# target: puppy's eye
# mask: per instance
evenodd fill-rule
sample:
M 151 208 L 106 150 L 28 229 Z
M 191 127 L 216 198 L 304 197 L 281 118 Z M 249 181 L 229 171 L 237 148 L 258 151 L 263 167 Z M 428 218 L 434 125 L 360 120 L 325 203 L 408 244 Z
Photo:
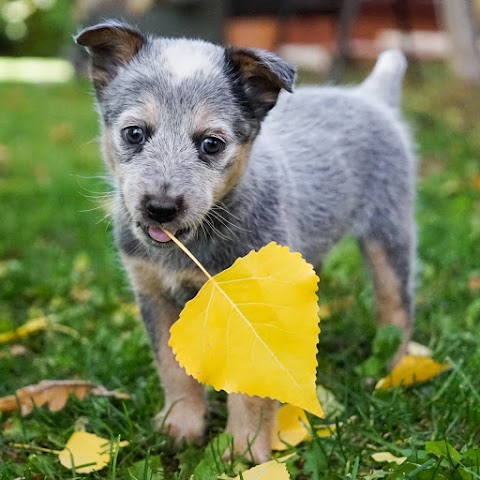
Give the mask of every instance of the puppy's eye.
M 200 147 L 202 152 L 208 155 L 215 155 L 221 153 L 225 148 L 225 143 L 217 137 L 207 137 L 202 140 Z
M 123 130 L 123 135 L 125 140 L 129 143 L 133 145 L 141 145 L 145 143 L 146 139 L 146 134 L 144 130 L 140 127 L 136 126 L 131 126 L 133 127 L 128 127 Z

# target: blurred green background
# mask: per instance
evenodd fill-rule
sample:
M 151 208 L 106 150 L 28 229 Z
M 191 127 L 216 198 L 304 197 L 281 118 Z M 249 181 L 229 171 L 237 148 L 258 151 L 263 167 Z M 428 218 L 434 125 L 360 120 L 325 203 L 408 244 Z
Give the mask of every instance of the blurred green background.
M 69 38 L 75 29 L 75 23 L 73 19 L 73 2 L 66 0 L 0 0 L 0 55 L 7 56 L 37 56 L 48 57 L 65 55 L 65 45 L 69 44 Z

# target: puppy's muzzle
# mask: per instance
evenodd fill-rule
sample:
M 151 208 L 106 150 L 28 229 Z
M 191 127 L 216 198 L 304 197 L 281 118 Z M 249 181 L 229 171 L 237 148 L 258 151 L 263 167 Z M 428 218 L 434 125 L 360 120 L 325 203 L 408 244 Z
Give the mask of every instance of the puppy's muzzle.
M 174 197 L 164 196 L 162 197 L 150 198 L 145 201 L 145 209 L 149 218 L 161 224 L 173 221 L 177 216 L 181 210 L 183 205 L 183 197 Z

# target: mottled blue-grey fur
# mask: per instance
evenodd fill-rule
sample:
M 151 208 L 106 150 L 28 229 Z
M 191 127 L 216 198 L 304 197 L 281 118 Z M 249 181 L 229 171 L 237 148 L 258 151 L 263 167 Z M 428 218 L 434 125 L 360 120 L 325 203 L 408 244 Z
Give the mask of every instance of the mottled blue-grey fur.
M 159 417 L 162 426 L 178 439 L 198 440 L 203 435 L 205 404 L 200 387 L 179 369 L 168 346 L 168 329 L 183 306 L 199 289 L 203 281 L 192 261 L 170 242 L 164 240 L 159 226 L 174 232 L 212 275 L 230 266 L 235 259 L 274 240 L 300 253 L 315 266 L 338 240 L 349 233 L 357 238 L 373 277 L 381 323 L 398 325 L 406 334 L 399 354 L 403 354 L 412 326 L 416 242 L 414 212 L 416 162 L 410 135 L 399 114 L 401 85 L 406 63 L 400 51 L 383 52 L 372 74 L 358 87 L 299 87 L 291 94 L 295 77 L 294 69 L 272 53 L 251 49 L 225 48 L 200 41 L 148 37 L 126 25 L 108 22 L 84 30 L 77 36 L 77 42 L 87 47 L 92 59 L 92 72 L 101 120 L 104 156 L 116 188 L 115 236 L 143 312 L 165 390 L 166 404 Z M 236 451 L 249 450 L 255 462 L 268 459 L 275 410 L 271 401 L 231 396 L 227 429 L 234 434 Z M 215 154 L 206 153 L 202 142 L 213 138 L 222 147 Z M 142 143 L 132 143 L 125 135 L 130 127 L 142 132 Z

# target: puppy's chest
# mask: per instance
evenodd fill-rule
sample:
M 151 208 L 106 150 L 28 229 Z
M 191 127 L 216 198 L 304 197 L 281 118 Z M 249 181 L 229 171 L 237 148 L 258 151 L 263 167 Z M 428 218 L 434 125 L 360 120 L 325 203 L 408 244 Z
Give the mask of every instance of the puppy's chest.
M 174 304 L 181 308 L 190 300 L 194 297 L 206 281 L 206 276 L 199 271 L 191 270 L 185 270 L 174 272 L 166 270 L 161 273 L 160 281 L 165 294 Z
M 192 268 L 169 268 L 156 262 L 145 259 L 122 255 L 123 261 L 135 289 L 139 295 L 149 297 L 153 299 L 162 297 L 182 309 L 186 302 L 193 298 L 206 281 L 205 275 L 193 265 Z

